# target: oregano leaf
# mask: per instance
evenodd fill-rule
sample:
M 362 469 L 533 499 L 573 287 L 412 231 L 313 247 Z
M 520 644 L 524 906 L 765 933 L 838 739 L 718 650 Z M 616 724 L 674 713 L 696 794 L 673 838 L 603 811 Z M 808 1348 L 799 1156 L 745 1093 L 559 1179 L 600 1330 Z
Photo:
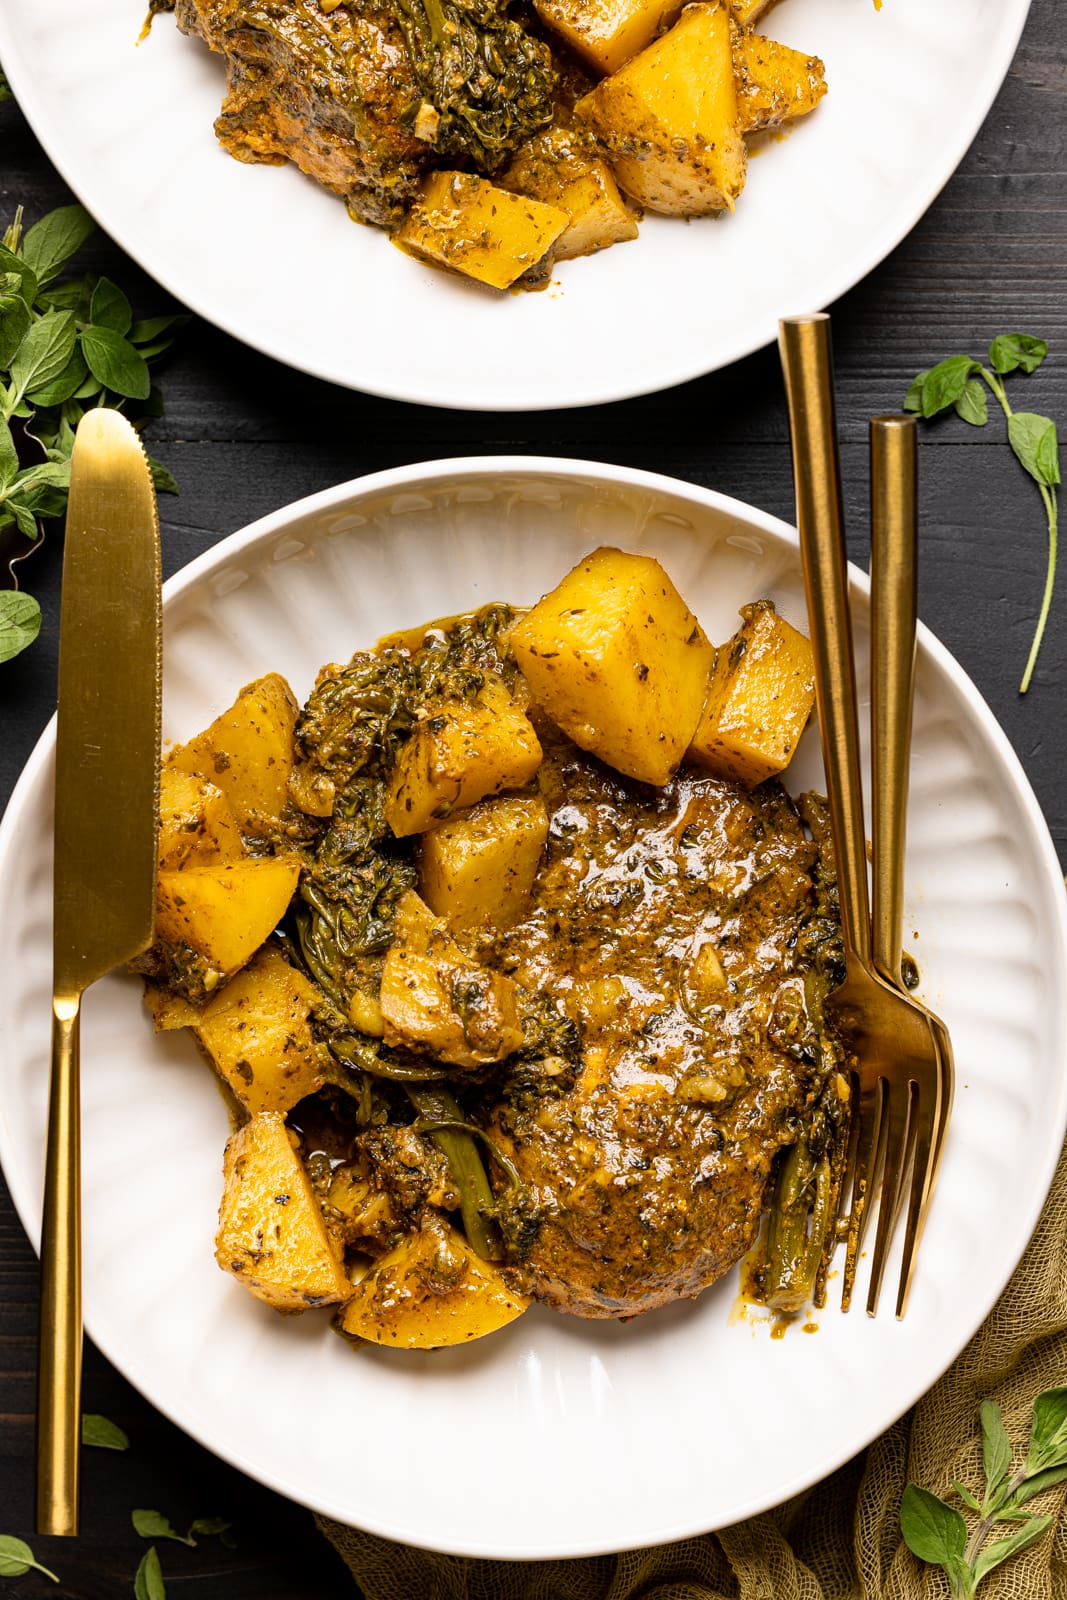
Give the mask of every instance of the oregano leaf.
M 955 409 L 962 420 L 974 426 L 985 426 L 988 421 L 988 396 L 984 385 L 976 378 L 972 377 L 967 380 L 962 396 L 955 403 Z
M 131 399 L 146 399 L 150 393 L 151 383 L 148 367 L 143 358 L 125 338 L 110 328 L 91 325 L 82 330 L 81 341 L 82 351 L 90 372 L 106 388 Z
M 999 335 L 990 345 L 989 354 L 990 363 L 997 374 L 1002 376 L 1019 369 L 1028 374 L 1033 373 L 1049 353 L 1046 341 L 1023 334 Z
M 962 1557 L 967 1541 L 966 1525 L 960 1513 L 933 1494 L 910 1482 L 902 1498 L 900 1517 L 901 1530 L 908 1548 L 922 1560 L 943 1566 L 955 1557 Z
M 1055 1519 L 1051 1516 L 1032 1517 L 1026 1525 L 1010 1536 L 987 1545 L 983 1548 L 974 1564 L 974 1579 L 976 1584 L 990 1571 L 1012 1555 L 1016 1554 L 1036 1541 L 1052 1524 Z
M 1067 1465 L 1067 1387 L 1059 1387 L 1040 1393 L 1034 1403 L 1032 1430 L 1026 1465 L 1027 1475 L 1049 1468 Z
M 163 1514 L 155 1510 L 147 1509 L 136 1509 L 131 1514 L 131 1521 L 136 1532 L 143 1538 L 165 1538 L 193 1546 L 197 1543 L 193 1537 L 181 1535 Z
M 161 1570 L 159 1558 L 155 1546 L 151 1546 L 142 1559 L 135 1576 L 134 1588 L 135 1600 L 166 1600 L 166 1592 Z
M 133 319 L 129 301 L 121 289 L 105 277 L 101 277 L 93 290 L 89 310 L 89 319 L 92 324 L 110 329 L 123 337 L 129 332 Z
M 1006 1480 L 1011 1470 L 1012 1450 L 1000 1407 L 990 1400 L 981 1404 L 979 1412 L 982 1432 L 983 1464 L 986 1484 L 986 1502 L 991 1501 Z
M 28 229 L 22 237 L 21 255 L 34 272 L 39 284 L 45 284 L 55 277 L 95 230 L 95 224 L 86 210 L 81 205 L 71 205 L 53 210 Z
M 963 395 L 969 379 L 981 370 L 978 364 L 968 355 L 958 355 L 946 359 L 928 371 L 922 383 L 919 408 L 922 416 L 928 419 L 954 406 Z
M 6 662 L 17 655 L 35 640 L 40 630 L 41 614 L 39 603 L 24 591 L 2 590 L 0 594 L 0 663 Z
M 1017 458 L 1026 471 L 1040 484 L 1053 488 L 1060 484 L 1057 432 L 1055 423 L 1045 416 L 1027 412 L 1015 412 L 1008 420 L 1009 441 Z
M 129 1439 L 123 1429 L 109 1419 L 99 1414 L 83 1414 L 81 1426 L 81 1440 L 84 1445 L 99 1448 L 123 1451 L 129 1449 Z

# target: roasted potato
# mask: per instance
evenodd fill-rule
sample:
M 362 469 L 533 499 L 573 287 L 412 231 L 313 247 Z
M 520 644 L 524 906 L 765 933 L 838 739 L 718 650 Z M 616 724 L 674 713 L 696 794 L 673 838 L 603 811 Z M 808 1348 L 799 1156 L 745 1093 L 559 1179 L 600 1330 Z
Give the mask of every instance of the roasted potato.
M 377 1344 L 409 1349 L 426 1349 L 469 1342 L 493 1332 L 522 1314 L 529 1302 L 508 1287 L 498 1269 L 476 1256 L 464 1238 L 444 1220 L 430 1215 L 420 1230 L 393 1249 L 356 1285 L 336 1321 L 344 1332 Z
M 225 1183 L 216 1238 L 216 1260 L 222 1269 L 234 1275 L 251 1293 L 281 1311 L 297 1311 L 343 1301 L 352 1290 L 327 1229 L 322 1212 L 280 1113 L 268 1111 L 256 1115 L 227 1142 L 224 1158 Z
M 610 167 L 590 146 L 587 132 L 583 137 L 571 129 L 555 125 L 536 136 L 521 148 L 498 182 L 502 186 L 563 209 L 568 214 L 569 224 L 551 247 L 552 259 L 558 261 L 591 254 L 612 244 L 636 239 L 638 232 L 638 218 L 622 196 Z
M 807 114 L 814 110 L 826 93 L 825 71 L 822 60 L 756 34 L 744 33 L 735 40 L 734 59 L 739 125 L 742 133 L 751 133 Z
M 394 237 L 397 244 L 410 253 L 496 288 L 505 289 L 536 266 L 571 222 L 569 214 L 559 207 L 509 192 L 471 173 L 434 172 L 424 180 L 420 193 Z
M 232 706 L 215 720 L 202 734 L 168 752 L 167 764 L 175 770 L 208 778 L 225 794 L 241 832 L 253 834 L 269 833 L 278 823 L 294 761 L 293 734 L 298 708 L 289 686 L 281 676 L 273 672 L 243 688 Z
M 703 713 L 686 758 L 720 775 L 752 786 L 784 770 L 791 758 L 810 715 L 815 695 L 813 658 L 809 641 L 777 614 L 769 600 L 741 608 L 743 626 L 719 651 Z
M 541 746 L 528 719 L 499 682 L 489 680 L 474 703 L 464 699 L 447 700 L 429 709 L 402 748 L 389 780 L 384 817 L 397 838 L 418 834 L 458 809 L 466 808 L 505 788 L 520 788 L 531 779 L 541 762 Z
M 172 871 L 190 865 L 203 865 L 240 857 L 245 850 L 230 804 L 222 790 L 212 781 L 165 763 L 160 773 L 160 822 L 158 852 L 159 869 Z
M 746 151 L 740 128 L 731 39 L 732 19 L 721 1 L 688 5 L 675 25 L 577 103 L 575 112 L 590 125 L 606 151 L 620 187 L 649 210 L 675 215 L 694 216 L 732 208 L 745 183 Z
M 626 775 L 656 784 L 664 784 L 678 766 L 700 719 L 714 656 L 713 647 L 657 560 L 603 546 L 582 561 L 512 629 L 511 646 L 536 702 L 573 741 Z
M 459 934 L 481 927 L 506 928 L 519 921 L 529 908 L 532 888 L 547 837 L 548 821 L 544 801 L 537 797 L 504 797 L 486 800 L 468 812 L 442 822 L 421 836 L 417 852 L 420 893 L 430 909 Z
M 518 1049 L 523 1039 L 516 987 L 511 978 L 476 963 L 453 941 L 445 923 L 434 916 L 415 893 L 408 890 L 398 903 L 394 941 L 384 958 L 379 997 L 385 1043 L 427 1050 L 440 1060 L 466 1070 L 499 1061 Z
M 239 970 L 274 930 L 293 896 L 301 867 L 296 857 L 281 856 L 244 859 L 159 873 L 157 880 L 156 930 L 160 938 L 173 945 L 185 944 L 204 958 L 219 974 L 228 977 Z
M 215 993 L 197 1016 L 193 1027 L 199 1042 L 244 1109 L 251 1114 L 269 1110 L 284 1112 L 321 1086 L 321 1057 L 311 1032 L 310 1015 L 318 994 L 313 984 L 271 944 L 260 949 L 246 967 Z

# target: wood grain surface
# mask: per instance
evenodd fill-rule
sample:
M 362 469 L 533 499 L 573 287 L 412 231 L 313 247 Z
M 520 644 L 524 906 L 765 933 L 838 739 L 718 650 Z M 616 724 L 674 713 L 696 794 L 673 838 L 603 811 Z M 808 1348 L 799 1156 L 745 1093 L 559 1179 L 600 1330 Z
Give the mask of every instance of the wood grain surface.
M 367 397 L 288 371 L 203 323 L 191 325 L 161 374 L 166 412 L 149 430 L 149 446 L 180 481 L 181 495 L 161 500 L 164 572 L 174 572 L 223 536 L 285 503 L 363 473 L 422 459 L 484 453 L 523 452 L 618 462 L 671 474 L 793 518 L 787 430 L 776 353 L 765 350 L 733 368 L 674 390 L 609 406 L 556 413 L 485 414 L 439 411 Z M 898 407 L 913 373 L 950 353 L 983 353 L 995 333 L 1019 330 L 1045 337 L 1053 353 L 1038 375 L 1013 381 L 1015 404 L 1067 420 L 1067 9 L 1057 0 L 1035 0 L 1020 51 L 990 117 L 962 166 L 905 244 L 833 309 L 851 555 L 866 566 L 866 419 Z M 31 1526 L 37 1261 L 0 1181 L 0 1532 L 21 1535 L 62 1578 L 58 1587 L 37 1574 L 0 1582 L 0 1591 L 93 1599 L 133 1594 L 133 1575 L 146 1546 L 129 1523 L 133 1507 L 156 1507 L 182 1528 L 196 1515 L 231 1518 L 238 1546 L 160 1544 L 169 1595 L 313 1600 L 354 1595 L 353 1584 L 306 1514 L 219 1462 L 165 1421 L 91 1346 L 85 1353 L 85 1406 L 119 1421 L 131 1437 L 130 1451 L 86 1453 L 83 1534 L 77 1541 L 35 1539 Z M 1036 490 L 1011 458 L 999 427 L 975 431 L 954 418 L 923 429 L 920 614 L 968 671 L 1006 729 L 1037 792 L 1062 859 L 1067 858 L 1067 573 L 1062 574 L 1042 660 L 1027 698 L 1016 693 L 1044 582 L 1046 545 Z M 45 611 L 42 634 L 32 649 L 0 669 L 0 804 L 54 708 L 61 536 L 54 530 L 26 574 Z M 29 221 L 70 197 L 13 102 L 0 105 L 0 228 L 22 203 Z M 96 235 L 81 259 L 126 287 L 140 316 L 167 308 L 163 293 L 103 235 Z

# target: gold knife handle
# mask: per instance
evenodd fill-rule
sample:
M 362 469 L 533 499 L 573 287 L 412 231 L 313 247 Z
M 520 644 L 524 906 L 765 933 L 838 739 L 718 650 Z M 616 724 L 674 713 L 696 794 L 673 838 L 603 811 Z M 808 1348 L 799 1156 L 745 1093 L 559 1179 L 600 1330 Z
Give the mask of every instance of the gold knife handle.
M 75 1535 L 78 1530 L 78 1493 L 81 1410 L 82 1317 L 81 1312 L 79 1051 L 80 993 L 53 998 L 52 1049 L 41 1258 L 37 1436 L 37 1532 L 52 1535 Z
M 909 755 L 911 739 L 916 627 L 917 511 L 917 426 L 914 418 L 901 415 L 873 418 L 870 427 L 871 505 L 871 583 L 872 851 L 873 855 L 872 934 L 874 964 L 887 980 L 901 987 L 901 937 Z
M 871 939 L 854 665 L 847 581 L 847 562 L 837 440 L 829 318 L 824 313 L 781 321 L 779 339 L 790 420 L 799 535 L 812 636 L 820 733 L 835 844 L 843 933 L 846 949 L 866 964 L 870 961 Z

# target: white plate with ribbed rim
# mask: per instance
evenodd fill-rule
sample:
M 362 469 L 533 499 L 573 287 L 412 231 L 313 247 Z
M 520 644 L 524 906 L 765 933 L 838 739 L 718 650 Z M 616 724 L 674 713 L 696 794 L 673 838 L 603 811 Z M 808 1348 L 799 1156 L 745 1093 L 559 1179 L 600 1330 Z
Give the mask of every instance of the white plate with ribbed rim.
M 1039 1216 L 1067 1123 L 1067 900 L 1050 838 L 1022 770 L 982 699 L 941 645 L 921 630 L 908 846 L 908 918 L 927 996 L 948 1021 L 955 1043 L 959 1083 L 945 1160 L 906 1319 L 826 1310 L 778 1340 L 764 1315 L 741 1305 L 736 1271 L 699 1298 L 626 1323 L 587 1323 L 536 1308 L 497 1335 L 465 1348 L 424 1354 L 350 1348 L 331 1331 L 326 1312 L 281 1319 L 217 1269 L 212 1255 L 228 1116 L 210 1075 L 186 1037 L 153 1035 L 134 980 L 112 975 L 88 992 L 83 1023 L 85 1319 L 95 1343 L 153 1403 L 208 1448 L 284 1494 L 344 1521 L 405 1542 L 475 1556 L 564 1557 L 660 1542 L 738 1521 L 815 1482 L 881 1432 L 938 1377 L 975 1331 L 1011 1274 Z M 732 634 L 739 605 L 766 594 L 803 627 L 803 593 L 795 535 L 785 524 L 732 500 L 661 477 L 610 467 L 537 458 L 486 458 L 404 467 L 308 498 L 234 535 L 167 583 L 165 611 L 165 736 L 183 739 L 206 724 L 251 677 L 275 668 L 305 697 L 322 662 L 344 658 L 387 631 L 498 599 L 530 604 L 592 547 L 607 542 L 658 556 L 715 641 Z M 0 1158 L 23 1223 L 38 1237 L 50 1013 L 50 826 L 54 739 L 50 728 L 32 756 L 0 828 Z M 789 777 L 794 789 L 821 783 L 817 739 L 808 731 Z M 862 657 L 866 642 L 866 580 L 852 574 Z
M 955 169 L 982 124 L 1013 57 L 1031 0 L 886 0 L 879 11 L 870 0 L 782 0 L 764 19 L 767 33 L 825 59 L 830 92 L 816 113 L 758 154 L 734 216 L 693 221 L 647 217 L 637 241 L 559 268 L 547 292 L 501 295 L 405 258 L 380 231 L 351 223 L 341 202 L 292 168 L 242 166 L 224 153 L 212 133 L 225 88 L 225 65 L 199 41 L 180 35 L 170 17 L 157 17 L 148 40 L 136 44 L 145 7 L 127 0 L 35 0 L 0 6 L 0 57 L 20 104 L 56 166 L 103 227 L 156 278 L 191 308 L 269 356 L 338 384 L 408 401 L 487 410 L 552 408 L 608 401 L 661 389 L 726 365 L 773 340 L 780 316 L 827 306 L 869 272 L 910 231 Z

